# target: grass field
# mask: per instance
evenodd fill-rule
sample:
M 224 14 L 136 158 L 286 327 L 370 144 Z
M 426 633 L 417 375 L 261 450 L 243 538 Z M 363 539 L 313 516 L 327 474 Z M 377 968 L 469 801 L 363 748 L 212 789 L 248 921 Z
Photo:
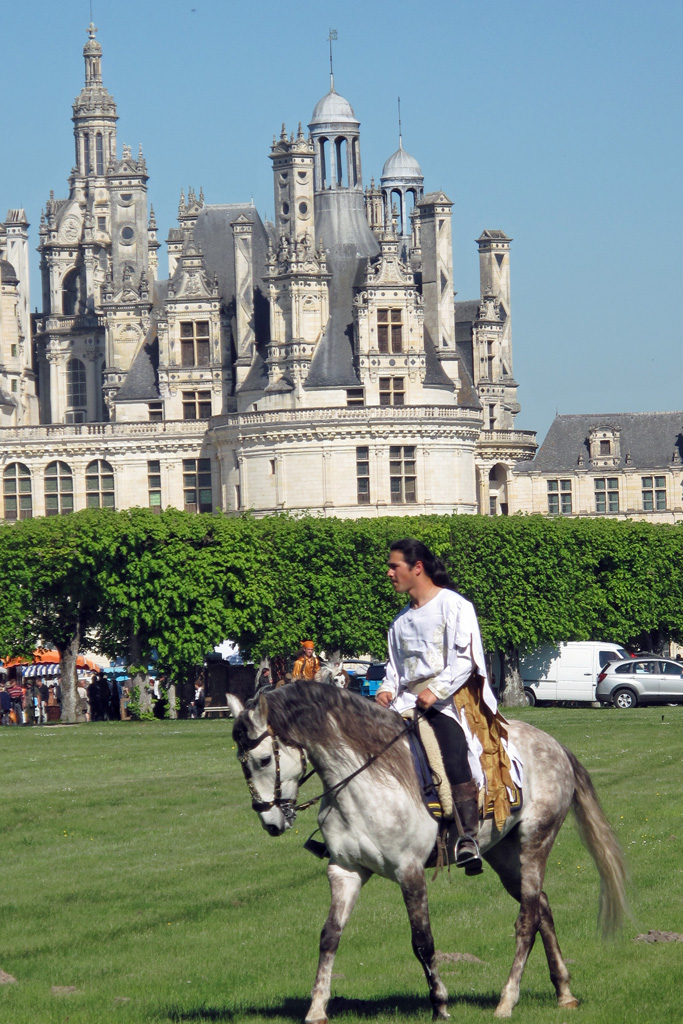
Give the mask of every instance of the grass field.
M 233 748 L 230 721 L 155 722 L 1 729 L 3 778 L 0 919 L 0 968 L 17 980 L 0 986 L 0 1024 L 85 1024 L 229 1021 L 298 1021 L 304 1017 L 315 972 L 319 932 L 329 905 L 324 865 L 301 848 L 315 826 L 315 810 L 300 814 L 295 830 L 276 840 L 266 836 L 252 810 Z M 636 942 L 635 935 L 651 930 L 683 933 L 683 706 L 627 711 L 529 708 L 514 714 L 553 733 L 587 766 L 629 860 L 632 919 L 619 940 L 605 945 L 596 936 L 598 875 L 570 820 L 564 825 L 550 859 L 546 884 L 562 949 L 570 964 L 579 1011 L 557 1010 L 540 940 L 530 956 L 515 1017 L 518 1022 L 680 1024 L 683 944 Z M 424 979 L 411 951 L 407 920 L 398 888 L 379 878 L 368 883 L 343 937 L 336 963 L 330 1017 L 342 1021 L 429 1021 L 430 1011 Z M 443 873 L 429 888 L 435 942 L 443 953 L 469 953 L 482 962 L 443 963 L 454 1024 L 490 1020 L 513 957 L 515 906 L 489 868 L 478 879 Z M 313 778 L 305 793 L 318 792 Z

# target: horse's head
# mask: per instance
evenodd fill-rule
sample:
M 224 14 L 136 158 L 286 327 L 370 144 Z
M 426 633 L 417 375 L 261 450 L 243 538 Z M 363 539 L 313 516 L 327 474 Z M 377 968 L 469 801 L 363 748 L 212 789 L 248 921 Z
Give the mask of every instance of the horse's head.
M 316 676 L 316 681 L 326 684 L 336 685 L 339 688 L 344 689 L 348 688 L 349 682 L 349 675 L 343 668 L 343 661 L 341 657 L 340 652 L 336 652 L 328 661 L 322 662 L 319 670 Z
M 296 817 L 295 806 L 300 782 L 305 772 L 306 760 L 303 750 L 283 744 L 268 726 L 268 708 L 266 698 L 262 696 L 251 706 L 244 707 L 233 699 L 231 703 L 233 714 L 237 713 L 233 734 L 242 768 L 252 799 L 252 807 L 259 815 L 262 825 L 270 835 L 278 836 L 292 826 Z

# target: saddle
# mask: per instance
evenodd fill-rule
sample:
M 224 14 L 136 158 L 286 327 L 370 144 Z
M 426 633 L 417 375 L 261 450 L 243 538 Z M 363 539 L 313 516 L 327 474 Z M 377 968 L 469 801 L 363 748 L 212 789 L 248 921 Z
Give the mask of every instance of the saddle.
M 495 827 L 500 831 L 510 813 L 522 809 L 522 791 L 515 783 L 510 772 L 510 761 L 502 741 L 507 732 L 503 727 L 505 723 L 501 715 L 494 717 L 488 713 L 489 722 L 482 723 L 480 716 L 475 733 L 483 748 L 480 761 L 486 783 L 479 791 L 479 821 L 494 819 Z M 408 711 L 403 717 L 414 725 L 407 734 L 417 776 L 425 806 L 433 818 L 438 821 L 452 821 L 454 816 L 451 786 L 447 779 L 440 748 L 432 728 L 426 719 Z M 469 693 L 462 702 L 467 715 Z M 473 725 L 468 714 L 468 724 Z

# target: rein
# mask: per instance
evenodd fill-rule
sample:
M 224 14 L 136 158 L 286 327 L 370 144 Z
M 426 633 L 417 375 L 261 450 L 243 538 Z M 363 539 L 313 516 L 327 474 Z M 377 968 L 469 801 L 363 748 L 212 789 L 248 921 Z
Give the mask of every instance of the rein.
M 269 726 L 256 738 L 248 741 L 243 750 L 238 756 L 252 799 L 252 809 L 259 813 L 266 811 L 275 806 L 280 807 L 287 819 L 293 818 L 296 812 L 308 809 L 325 797 L 340 790 L 368 768 L 399 740 L 416 726 L 411 722 L 405 725 L 401 731 L 384 745 L 378 752 L 371 756 L 357 769 L 349 775 L 310 800 L 294 805 L 292 800 L 283 799 L 281 793 L 280 762 L 280 746 L 277 736 Z M 262 801 L 253 784 L 252 775 L 247 763 L 247 753 L 258 746 L 269 734 L 272 738 L 274 759 L 276 768 L 274 798 L 270 802 Z M 315 768 L 306 773 L 306 756 L 303 748 L 299 747 L 302 771 L 296 787 L 300 788 L 315 772 Z
M 327 789 L 314 798 L 297 805 L 292 809 L 296 812 L 307 809 L 320 801 L 324 797 L 341 789 L 370 766 L 392 746 L 408 732 L 413 728 L 412 724 L 408 724 L 394 737 L 389 742 L 351 774 Z M 310 771 L 304 780 L 302 779 L 300 785 L 314 773 Z

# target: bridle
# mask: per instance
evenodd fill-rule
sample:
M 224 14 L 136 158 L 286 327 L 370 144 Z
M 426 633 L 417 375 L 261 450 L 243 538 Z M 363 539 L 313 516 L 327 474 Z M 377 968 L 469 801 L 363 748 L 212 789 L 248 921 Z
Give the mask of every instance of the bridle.
M 277 806 L 282 812 L 286 821 L 292 822 L 298 808 L 294 806 L 294 800 L 283 798 L 282 793 L 280 763 L 280 744 L 277 737 L 269 726 L 262 733 L 255 738 L 244 741 L 244 747 L 240 743 L 238 757 L 252 800 L 252 809 L 258 813 L 263 813 Z M 263 801 L 257 791 L 253 781 L 253 776 L 248 763 L 248 752 L 259 746 L 268 735 L 272 738 L 273 756 L 275 763 L 275 779 L 273 801 Z M 314 772 L 306 774 L 307 760 L 303 748 L 298 747 L 301 763 L 301 773 L 297 782 L 297 790 Z
M 414 728 L 414 722 L 406 722 L 405 727 L 383 746 L 376 754 L 372 755 L 356 770 L 315 797 L 305 802 L 295 805 L 293 800 L 281 798 L 280 747 L 277 736 L 269 725 L 257 738 L 246 740 L 244 748 L 240 744 L 238 756 L 252 800 L 252 809 L 259 813 L 266 811 L 277 805 L 281 810 L 287 822 L 292 823 L 298 811 L 308 809 L 325 797 L 345 787 L 350 781 L 363 772 L 392 746 Z M 269 734 L 272 738 L 274 759 L 276 768 L 275 776 L 274 797 L 272 801 L 262 801 L 253 783 L 252 774 L 248 765 L 248 752 L 258 746 Z M 304 749 L 298 746 L 301 760 L 301 774 L 297 782 L 298 789 L 315 773 L 315 768 L 306 773 L 306 757 Z

